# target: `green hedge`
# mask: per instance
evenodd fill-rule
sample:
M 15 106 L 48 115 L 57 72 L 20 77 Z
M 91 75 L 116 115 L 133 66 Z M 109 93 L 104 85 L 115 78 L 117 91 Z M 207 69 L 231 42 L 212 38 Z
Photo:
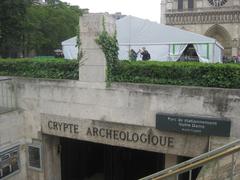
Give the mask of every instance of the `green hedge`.
M 200 63 L 178 62 L 162 62 L 150 61 L 146 62 L 138 61 L 137 62 L 131 61 L 119 61 L 112 71 L 112 78 L 114 82 L 123 82 L 142 83 L 161 84 L 176 85 L 197 86 L 210 87 L 233 88 L 240 88 L 240 64 L 212 64 Z M 78 61 L 67 61 L 63 59 L 47 58 L 38 59 L 34 58 L 32 59 L 0 59 L 0 76 L 20 76 L 38 78 L 67 79 L 78 79 L 79 71 L 79 65 Z
M 153 61 L 145 62 L 139 61 L 135 62 L 125 61 L 120 61 L 117 68 L 113 72 L 113 81 L 118 82 L 146 83 L 161 84 L 177 85 L 196 86 L 213 87 L 230 88 L 240 88 L 240 64 L 211 64 L 201 63 L 179 62 L 159 62 Z
M 71 61 L 67 61 L 63 59 L 47 58 L 27 58 L 25 59 L 0 59 L 0 75 L 3 76 L 20 76 L 38 78 L 43 78 L 62 79 L 78 79 L 79 64 L 77 60 Z

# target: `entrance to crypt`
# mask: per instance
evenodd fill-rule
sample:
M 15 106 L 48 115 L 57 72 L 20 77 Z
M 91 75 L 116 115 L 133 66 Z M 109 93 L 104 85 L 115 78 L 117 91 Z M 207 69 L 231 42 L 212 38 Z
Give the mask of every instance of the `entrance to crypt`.
M 88 142 L 84 141 L 74 140 L 66 138 L 61 138 L 61 158 L 62 180 L 128 180 L 132 180 L 140 178 L 164 169 L 164 154 L 160 153 L 151 152 L 120 147 Z

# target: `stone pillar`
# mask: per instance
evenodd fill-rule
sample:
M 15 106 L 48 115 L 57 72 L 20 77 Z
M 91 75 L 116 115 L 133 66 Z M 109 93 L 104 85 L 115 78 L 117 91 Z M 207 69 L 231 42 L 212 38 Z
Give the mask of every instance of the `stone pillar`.
M 166 7 L 167 9 L 166 4 L 166 0 L 161 0 L 160 7 L 161 11 L 160 18 L 160 23 L 162 24 L 166 24 L 166 17 L 165 12 L 166 14 Z
M 165 154 L 165 169 L 173 166 L 179 163 L 177 161 L 177 156 L 175 155 L 169 154 Z M 168 178 L 168 180 L 176 180 L 176 177 L 170 177 L 172 178 Z
M 103 20 L 104 18 L 105 26 L 106 30 L 108 33 L 113 35 L 115 31 L 115 21 L 112 17 L 107 14 L 97 13 L 99 14 L 86 14 L 81 17 L 80 18 L 80 39 L 81 43 L 79 51 L 82 53 L 82 58 L 80 63 L 79 72 L 79 81 L 84 82 L 105 82 L 106 78 L 106 59 L 104 54 L 100 47 L 95 41 L 98 36 L 103 30 Z
M 232 41 L 232 56 L 237 56 L 238 54 L 238 39 L 236 38 L 235 37 Z
M 43 135 L 43 148 L 42 153 L 43 151 L 43 157 L 44 161 L 43 162 L 44 174 L 44 178 L 39 178 L 37 179 L 52 180 L 61 180 L 61 153 L 60 138 L 55 136 Z

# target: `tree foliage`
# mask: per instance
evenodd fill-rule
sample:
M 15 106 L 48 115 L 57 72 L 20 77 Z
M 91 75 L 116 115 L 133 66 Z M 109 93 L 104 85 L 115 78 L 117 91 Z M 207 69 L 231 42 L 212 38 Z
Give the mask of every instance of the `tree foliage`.
M 29 1 L 25 0 L 1 0 L 0 3 L 0 55 L 4 57 L 17 57 L 19 52 L 22 51 L 23 45 L 24 23 L 26 15 L 26 10 L 29 4 Z
M 21 54 L 26 57 L 33 55 L 52 55 L 54 49 L 61 48 L 61 42 L 71 37 L 76 35 L 77 31 L 77 27 L 79 22 L 79 16 L 81 15 L 81 11 L 78 6 L 71 6 L 67 4 L 60 1 L 52 0 L 46 5 L 38 5 L 30 2 L 26 0 L 1 0 L 0 3 L 0 39 L 0 56 L 7 57 L 15 57 L 21 55 Z
M 37 54 L 42 55 L 51 55 L 54 49 L 61 48 L 61 42 L 77 34 L 77 28 L 81 11 L 76 7 L 66 5 L 66 4 L 61 3 L 59 4 L 51 4 L 47 6 L 37 6 L 39 5 L 32 6 L 27 9 L 26 27 L 25 36 L 25 46 L 28 53 L 35 50 Z
M 106 58 L 107 64 L 107 78 L 108 86 L 111 84 L 112 80 L 112 71 L 117 67 L 118 61 L 118 51 L 119 49 L 117 40 L 116 35 L 116 31 L 112 37 L 106 30 L 105 25 L 105 20 L 103 17 L 103 23 L 102 21 L 103 29 L 103 30 L 99 35 L 96 40 L 97 44 L 99 44 L 103 51 Z

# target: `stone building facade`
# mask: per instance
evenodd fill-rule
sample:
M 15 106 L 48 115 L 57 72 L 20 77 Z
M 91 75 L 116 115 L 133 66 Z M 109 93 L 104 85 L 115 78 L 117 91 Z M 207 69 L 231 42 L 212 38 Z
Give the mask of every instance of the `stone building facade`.
M 197 33 L 212 37 L 216 39 L 221 43 L 224 48 L 224 56 L 236 56 L 240 53 L 239 51 L 240 29 L 240 0 L 162 0 L 161 5 L 161 23 L 168 25 L 174 26 Z

